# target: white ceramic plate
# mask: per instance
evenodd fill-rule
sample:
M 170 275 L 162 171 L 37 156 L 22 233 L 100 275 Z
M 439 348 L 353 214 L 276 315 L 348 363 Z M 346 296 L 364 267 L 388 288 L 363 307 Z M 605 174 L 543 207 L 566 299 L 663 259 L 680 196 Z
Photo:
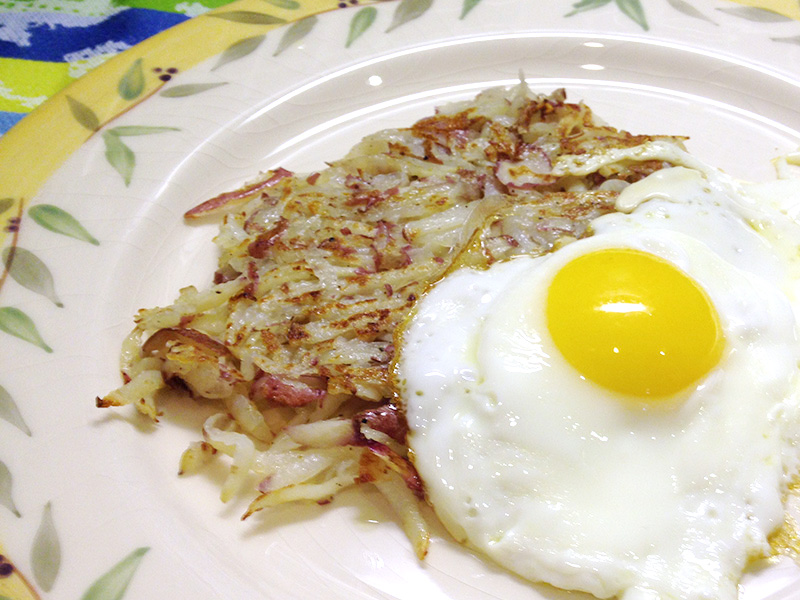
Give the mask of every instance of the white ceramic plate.
M 360 136 L 384 127 L 408 124 L 444 101 L 469 97 L 484 87 L 512 84 L 523 74 L 537 91 L 566 87 L 571 100 L 583 99 L 611 124 L 635 133 L 690 135 L 689 148 L 701 158 L 745 179 L 773 178 L 772 159 L 800 147 L 800 66 L 799 23 L 726 2 L 669 0 L 647 3 L 644 14 L 626 15 L 614 2 L 568 17 L 571 1 L 482 0 L 461 20 L 462 0 L 438 0 L 426 11 L 387 32 L 398 9 L 396 2 L 376 5 L 376 20 L 349 47 L 345 46 L 358 6 L 320 16 L 312 31 L 274 56 L 282 37 L 276 31 L 254 52 L 217 68 L 217 58 L 176 76 L 164 87 L 225 83 L 185 97 L 153 96 L 106 127 L 136 127 L 141 134 L 120 137 L 136 160 L 120 167 L 119 148 L 110 152 L 108 136 L 94 135 L 44 186 L 32 205 L 58 206 L 60 223 L 77 221 L 100 245 L 24 222 L 18 246 L 34 253 L 51 274 L 62 306 L 9 278 L 4 285 L 2 305 L 24 309 L 44 341 L 33 343 L 0 331 L 0 385 L 19 410 L 31 436 L 8 420 L 0 420 L 0 458 L 9 475 L 0 474 L 0 536 L 19 570 L 57 598 L 208 598 L 470 600 L 558 597 L 563 593 L 519 580 L 462 549 L 438 529 L 428 559 L 420 565 L 390 511 L 374 493 L 348 492 L 327 506 L 285 506 L 241 523 L 247 496 L 223 506 L 218 500 L 220 472 L 177 478 L 178 458 L 188 442 L 197 439 L 202 417 L 192 407 L 168 404 L 161 425 L 153 426 L 129 410 L 98 410 L 93 399 L 118 385 L 118 348 L 138 308 L 171 302 L 180 286 L 208 284 L 214 267 L 213 225 L 185 225 L 181 216 L 186 209 L 273 166 L 310 171 L 343 154 Z M 800 596 L 800 574 L 786 561 L 745 577 L 742 598 Z M 42 560 L 60 553 L 57 565 Z

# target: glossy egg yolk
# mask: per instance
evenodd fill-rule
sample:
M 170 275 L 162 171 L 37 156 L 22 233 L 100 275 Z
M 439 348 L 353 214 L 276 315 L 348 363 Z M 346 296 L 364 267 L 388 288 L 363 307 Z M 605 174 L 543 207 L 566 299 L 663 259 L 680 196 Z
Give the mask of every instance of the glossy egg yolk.
M 682 271 L 663 259 L 642 251 L 627 249 L 603 249 L 583 255 L 566 264 L 556 275 L 549 288 L 546 308 L 549 331 L 556 345 L 567 361 L 585 377 L 615 392 L 653 398 L 674 394 L 698 380 L 715 366 L 722 353 L 723 341 L 718 314 L 705 291 Z

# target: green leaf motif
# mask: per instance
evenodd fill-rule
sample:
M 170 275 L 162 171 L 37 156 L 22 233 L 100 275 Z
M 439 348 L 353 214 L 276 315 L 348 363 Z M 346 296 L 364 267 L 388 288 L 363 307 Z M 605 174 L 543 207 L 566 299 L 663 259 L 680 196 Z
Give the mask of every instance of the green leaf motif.
M 160 126 L 120 126 L 111 129 L 107 132 L 120 137 L 132 136 L 136 136 L 156 134 L 171 131 L 180 131 L 180 128 Z
M 142 547 L 135 550 L 123 559 L 97 580 L 92 585 L 82 596 L 80 600 L 121 600 L 143 557 L 148 551 L 149 547 Z
M 135 155 L 131 149 L 123 142 L 119 136 L 110 131 L 105 131 L 102 135 L 105 145 L 105 156 L 107 160 L 111 165 L 123 178 L 125 185 L 129 187 L 135 166 Z
M 569 17 L 589 10 L 593 10 L 609 4 L 612 0 L 582 0 L 572 5 L 573 10 L 566 15 L 565 16 Z
M 784 43 L 788 43 L 798 45 L 800 45 L 800 35 L 795 36 L 785 37 L 780 37 L 770 38 L 772 41 Z
M 402 0 L 396 9 L 391 23 L 386 31 L 387 33 L 406 23 L 422 16 L 432 5 L 433 0 Z
M 718 24 L 685 0 L 668 0 L 668 3 L 676 10 L 688 16 L 709 22 L 717 26 Z
M 300 3 L 295 0 L 264 0 L 268 3 L 274 6 L 285 9 L 291 10 L 295 10 L 300 8 Z
M 31 252 L 19 247 L 2 249 L 2 260 L 9 274 L 22 286 L 49 299 L 58 307 L 64 307 L 55 291 L 53 278 L 51 272 L 43 262 Z
M 169 98 L 177 98 L 190 96 L 201 93 L 205 91 L 228 84 L 225 82 L 218 82 L 216 83 L 192 84 L 187 84 L 172 86 L 161 91 L 159 95 Z
M 462 7 L 462 11 L 460 17 L 463 20 L 468 14 L 481 0 L 464 0 Z
M 118 92 L 121 97 L 126 100 L 132 100 L 136 98 L 143 92 L 145 85 L 144 73 L 142 66 L 143 59 L 138 58 L 131 66 L 118 83 Z
M 54 352 L 43 340 L 30 317 L 17 308 L 11 307 L 2 307 L 0 310 L 0 330 L 37 346 L 49 353 Z
M 645 30 L 649 30 L 649 28 L 643 8 L 639 0 L 613 0 L 622 13 L 633 20 Z M 612 0 L 581 0 L 573 5 L 573 10 L 564 16 L 569 17 L 583 12 L 600 8 L 612 2 Z
M 219 13 L 212 13 L 208 16 L 239 23 L 257 25 L 270 25 L 287 23 L 285 20 L 265 13 L 241 10 L 231 11 Z
M 374 22 L 377 16 L 378 12 L 375 7 L 370 6 L 361 9 L 355 14 L 350 23 L 348 37 L 346 43 L 346 47 L 349 48 L 355 40 L 359 38 Z
M 316 25 L 318 21 L 317 17 L 313 15 L 295 22 L 285 31 L 273 55 L 277 56 L 291 46 L 297 43 L 309 34 Z
M 49 501 L 44 508 L 41 522 L 34 539 L 31 554 L 31 564 L 34 578 L 40 587 L 48 592 L 52 589 L 59 572 L 61 564 L 61 547 L 52 515 L 51 503 Z
M 46 204 L 41 204 L 33 206 L 29 209 L 28 213 L 32 220 L 41 226 L 53 232 L 71 237 L 79 240 L 88 242 L 94 245 L 99 245 L 100 242 L 96 239 L 70 214 L 57 206 Z
M 14 198 L 4 198 L 0 200 L 0 215 L 9 210 L 13 206 L 14 202 Z
M 4 387 L 0 385 L 0 418 L 5 420 L 19 429 L 28 436 L 31 436 L 31 432 L 24 420 L 17 406 L 12 397 Z
M 119 126 L 103 132 L 102 137 L 105 144 L 105 156 L 107 160 L 118 172 L 122 176 L 126 186 L 130 185 L 136 162 L 135 154 L 120 138 L 125 137 L 147 135 L 179 130 L 178 128 L 161 126 Z
M 647 22 L 644 10 L 639 0 L 614 0 L 621 11 L 644 29 L 645 31 L 649 30 L 649 26 Z
M 213 71 L 231 62 L 235 61 L 248 55 L 255 51 L 263 42 L 266 36 L 263 34 L 242 39 L 236 42 L 224 50 L 221 54 L 216 64 L 211 70 Z
M 12 476 L 7 466 L 0 460 L 0 504 L 8 509 L 17 517 L 21 517 L 20 513 L 16 507 L 12 497 Z
M 68 95 L 66 97 L 71 112 L 76 121 L 85 128 L 91 131 L 96 131 L 100 125 L 99 119 L 93 110 L 84 104 Z

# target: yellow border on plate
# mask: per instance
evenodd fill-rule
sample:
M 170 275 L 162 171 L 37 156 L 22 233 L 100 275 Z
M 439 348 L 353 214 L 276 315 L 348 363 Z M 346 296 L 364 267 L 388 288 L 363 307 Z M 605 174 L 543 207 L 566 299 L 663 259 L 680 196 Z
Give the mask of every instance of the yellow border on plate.
M 766 9 L 771 11 L 796 20 L 800 20 L 800 3 L 789 0 L 731 0 L 731 1 L 751 7 Z
M 164 31 L 117 55 L 62 90 L 29 114 L 0 138 L 0 200 L 11 198 L 14 202 L 8 214 L 21 216 L 26 204 L 64 161 L 103 126 L 157 92 L 164 84 L 152 70 L 156 67 L 185 70 L 219 53 L 241 39 L 265 33 L 281 25 L 337 8 L 339 0 L 305 0 L 298 9 L 286 9 L 267 4 L 260 0 L 238 0 Z M 118 83 L 138 59 L 141 59 L 145 80 L 144 90 L 134 100 L 126 100 L 118 93 Z M 250 11 L 277 17 L 281 22 L 265 25 L 235 22 L 214 16 L 233 11 Z M 69 97 L 91 109 L 99 124 L 93 130 L 81 124 L 71 111 Z M 4 229 L 0 229 L 0 247 L 9 233 Z

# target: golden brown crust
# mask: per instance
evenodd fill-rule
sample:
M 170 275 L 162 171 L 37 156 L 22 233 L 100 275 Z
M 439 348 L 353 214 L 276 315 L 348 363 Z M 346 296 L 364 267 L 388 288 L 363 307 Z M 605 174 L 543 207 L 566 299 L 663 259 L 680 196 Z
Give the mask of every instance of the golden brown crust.
M 376 402 L 391 397 L 388 370 L 394 350 L 391 336 L 429 285 L 459 267 L 481 268 L 516 256 L 543 254 L 568 241 L 591 234 L 590 220 L 613 209 L 616 193 L 605 184 L 610 177 L 620 184 L 635 181 L 666 165 L 660 161 L 629 158 L 608 162 L 581 177 L 554 167 L 565 155 L 599 156 L 609 149 L 632 148 L 657 139 L 681 144 L 679 139 L 633 135 L 597 123 L 586 105 L 567 103 L 562 89 L 543 97 L 519 89 L 482 93 L 474 102 L 451 106 L 404 129 L 385 131 L 365 138 L 347 156 L 320 172 L 299 176 L 278 168 L 239 190 L 218 196 L 187 212 L 187 219 L 232 207 L 216 240 L 222 252 L 211 295 L 219 289 L 232 290 L 224 302 L 200 304 L 180 300 L 172 307 L 143 312 L 138 329 L 148 334 L 161 330 L 143 346 L 143 356 L 159 356 L 166 376 L 192 379 L 192 367 L 212 373 L 208 362 L 220 356 L 218 374 L 249 382 L 266 374 L 281 382 L 309 376 L 323 378 L 328 394 L 345 394 Z M 192 340 L 178 339 L 179 353 L 150 352 L 156 338 L 175 336 L 181 331 L 197 332 Z M 229 381 L 219 386 L 189 385 L 195 393 L 207 388 L 215 397 L 233 387 Z M 257 394 L 259 402 L 275 400 L 275 394 Z

